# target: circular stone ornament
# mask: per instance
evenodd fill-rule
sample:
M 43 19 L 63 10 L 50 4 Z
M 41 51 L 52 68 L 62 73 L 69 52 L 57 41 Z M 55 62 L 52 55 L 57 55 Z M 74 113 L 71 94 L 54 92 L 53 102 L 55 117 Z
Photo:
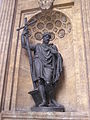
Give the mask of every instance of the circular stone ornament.
M 44 28 L 44 24 L 41 22 L 37 24 L 37 28 L 41 30 Z
M 56 20 L 55 23 L 56 27 L 61 27 L 62 24 L 60 20 Z
M 47 22 L 46 27 L 48 30 L 52 30 L 53 28 L 53 24 L 52 23 L 48 23 Z
M 66 30 L 63 29 L 59 30 L 58 34 L 60 38 L 63 38 L 65 35 L 65 31 Z
M 53 32 L 49 33 L 51 34 L 51 41 L 55 39 L 55 34 Z
M 41 32 L 37 32 L 35 35 L 36 40 L 42 40 L 42 33 Z

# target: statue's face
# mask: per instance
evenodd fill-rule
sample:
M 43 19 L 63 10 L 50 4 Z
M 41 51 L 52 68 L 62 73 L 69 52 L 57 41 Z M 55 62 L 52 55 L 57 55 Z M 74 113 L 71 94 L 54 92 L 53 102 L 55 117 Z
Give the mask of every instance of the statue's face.
M 49 44 L 50 39 L 48 35 L 47 35 L 43 37 L 43 43 L 48 44 Z

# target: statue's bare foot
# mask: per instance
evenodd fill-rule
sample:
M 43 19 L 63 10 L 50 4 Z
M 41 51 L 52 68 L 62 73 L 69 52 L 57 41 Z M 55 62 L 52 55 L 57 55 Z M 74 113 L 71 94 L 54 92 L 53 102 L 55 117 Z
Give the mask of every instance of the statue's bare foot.
M 53 98 L 50 103 L 50 106 L 59 107 L 63 107 L 65 106 L 58 104 Z
M 46 101 L 44 101 L 38 106 L 41 107 L 46 107 L 47 105 Z
M 49 107 L 55 107 L 55 103 L 54 105 L 51 101 L 49 104 Z
M 52 98 L 49 102 L 49 106 L 52 107 L 58 107 L 60 105 L 53 99 Z

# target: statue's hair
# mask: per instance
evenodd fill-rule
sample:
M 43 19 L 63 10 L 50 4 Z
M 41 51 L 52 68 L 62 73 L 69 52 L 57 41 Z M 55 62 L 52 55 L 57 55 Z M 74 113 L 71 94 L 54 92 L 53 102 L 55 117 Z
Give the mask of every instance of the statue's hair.
M 44 38 L 46 36 L 50 37 L 48 38 L 51 39 L 51 34 L 49 33 L 44 33 L 42 38 Z

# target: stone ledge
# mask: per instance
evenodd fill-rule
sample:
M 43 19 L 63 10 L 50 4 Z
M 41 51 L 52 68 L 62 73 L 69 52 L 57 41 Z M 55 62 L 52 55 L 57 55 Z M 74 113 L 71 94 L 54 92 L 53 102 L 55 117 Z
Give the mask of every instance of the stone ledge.
M 58 112 L 19 112 L 15 111 L 17 112 L 2 112 L 1 116 L 1 120 L 61 120 L 62 119 L 67 120 L 71 119 L 78 120 L 90 120 L 90 117 L 88 112 L 84 112 L 80 113 L 76 112 L 62 112 L 64 113 Z

